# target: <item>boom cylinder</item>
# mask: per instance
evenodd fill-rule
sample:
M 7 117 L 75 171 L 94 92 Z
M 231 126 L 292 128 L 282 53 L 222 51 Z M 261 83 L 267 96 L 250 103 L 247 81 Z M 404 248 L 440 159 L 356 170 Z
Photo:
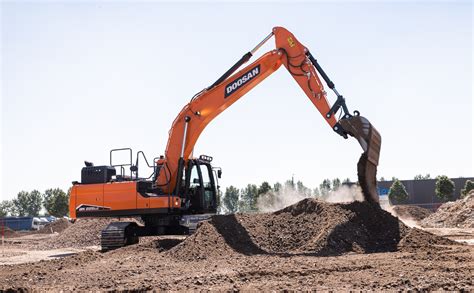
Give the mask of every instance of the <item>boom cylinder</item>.
M 272 31 L 268 36 L 267 36 L 255 47 L 249 52 L 242 56 L 242 58 L 238 61 L 228 70 L 217 80 L 210 86 L 206 89 L 209 90 L 223 82 L 226 79 L 231 75 L 241 66 L 247 62 L 259 48 L 269 40 L 274 34 Z
M 186 138 L 188 126 L 189 120 L 190 122 L 190 117 L 188 116 L 185 117 L 185 122 L 183 135 L 183 139 L 181 151 L 180 157 L 183 158 L 184 154 L 184 151 L 186 142 Z
M 180 189 L 182 178 L 182 174 L 184 167 L 184 161 L 185 163 L 184 156 L 184 151 L 186 143 L 186 139 L 188 127 L 188 124 L 191 119 L 189 116 L 185 116 L 185 121 L 183 135 L 183 139 L 182 144 L 180 157 L 178 161 L 177 179 L 176 184 L 175 191 L 177 196 L 179 196 Z
M 255 48 L 250 51 L 250 52 L 252 55 L 262 46 L 274 35 L 273 31 L 268 35 L 258 44 L 257 45 Z

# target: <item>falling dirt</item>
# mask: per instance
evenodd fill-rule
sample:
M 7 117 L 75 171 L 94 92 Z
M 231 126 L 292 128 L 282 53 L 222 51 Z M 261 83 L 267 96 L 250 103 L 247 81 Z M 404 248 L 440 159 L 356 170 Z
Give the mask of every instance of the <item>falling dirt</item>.
M 360 158 L 357 165 L 358 182 L 360 185 L 365 200 L 370 203 L 379 203 L 379 197 L 377 191 L 377 182 L 376 178 L 377 172 L 377 165 L 370 161 L 368 155 L 365 153 L 363 153 Z

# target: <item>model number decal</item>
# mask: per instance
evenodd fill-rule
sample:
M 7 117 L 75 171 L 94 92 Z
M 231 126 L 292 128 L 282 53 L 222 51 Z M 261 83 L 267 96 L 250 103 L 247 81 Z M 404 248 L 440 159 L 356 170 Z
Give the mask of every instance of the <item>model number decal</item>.
M 110 208 L 108 207 L 92 205 L 86 205 L 82 204 L 76 208 L 76 211 L 80 212 L 87 211 L 95 211 L 110 210 Z
M 251 69 L 230 83 L 225 87 L 225 98 L 229 97 L 232 94 L 236 91 L 242 86 L 244 85 L 251 80 L 256 76 L 260 74 L 260 65 L 257 65 L 257 66 Z

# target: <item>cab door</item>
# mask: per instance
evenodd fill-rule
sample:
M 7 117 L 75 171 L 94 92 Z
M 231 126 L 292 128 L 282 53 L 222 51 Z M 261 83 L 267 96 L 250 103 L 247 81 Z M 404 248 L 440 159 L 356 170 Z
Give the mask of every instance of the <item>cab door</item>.
M 201 170 L 194 160 L 190 160 L 188 164 L 188 168 L 186 174 L 187 174 L 186 179 L 186 187 L 185 191 L 190 203 L 189 210 L 194 213 L 202 213 L 202 201 L 204 190 L 203 190 Z
M 201 163 L 199 166 L 202 181 L 203 193 L 201 206 L 203 211 L 208 212 L 215 212 L 217 208 L 217 191 L 215 182 L 213 174 L 212 167 L 208 164 Z

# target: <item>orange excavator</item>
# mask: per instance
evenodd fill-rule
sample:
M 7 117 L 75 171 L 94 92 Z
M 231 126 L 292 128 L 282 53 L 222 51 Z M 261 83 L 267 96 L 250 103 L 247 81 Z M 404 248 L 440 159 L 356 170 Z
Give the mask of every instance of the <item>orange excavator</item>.
M 88 161 L 82 170 L 81 182 L 74 182 L 70 195 L 70 216 L 75 219 L 81 217 L 140 217 L 145 225 L 134 222 L 112 222 L 102 232 L 101 244 L 104 251 L 135 243 L 143 236 L 190 233 L 194 223 L 203 219 L 216 212 L 218 195 L 218 180 L 221 176 L 222 170 L 211 166 L 212 157 L 203 155 L 197 158 L 192 156 L 194 147 L 201 133 L 212 120 L 283 65 L 289 72 L 332 129 L 343 138 L 355 137 L 364 151 L 358 163 L 358 180 L 366 200 L 374 204 L 378 204 L 378 195 L 376 189 L 376 171 L 378 163 L 381 143 L 381 137 L 375 128 L 357 110 L 350 114 L 344 98 L 336 89 L 334 84 L 329 78 L 310 51 L 298 41 L 292 33 L 282 27 L 275 27 L 254 49 L 247 53 L 215 82 L 198 93 L 185 105 L 172 124 L 166 149 L 164 155 L 154 159 L 150 165 L 142 151 L 138 152 L 134 162 L 132 149 L 115 149 L 110 152 L 110 166 L 95 166 Z M 270 37 L 275 37 L 276 49 L 269 51 L 252 63 L 239 70 Z M 336 101 L 330 106 L 320 76 L 336 96 Z M 145 163 L 144 167 L 151 173 L 148 177 L 139 177 L 138 173 L 140 161 Z M 118 164 L 112 161 L 118 152 L 125 153 L 127 160 Z

